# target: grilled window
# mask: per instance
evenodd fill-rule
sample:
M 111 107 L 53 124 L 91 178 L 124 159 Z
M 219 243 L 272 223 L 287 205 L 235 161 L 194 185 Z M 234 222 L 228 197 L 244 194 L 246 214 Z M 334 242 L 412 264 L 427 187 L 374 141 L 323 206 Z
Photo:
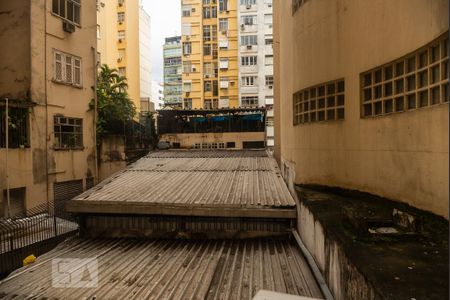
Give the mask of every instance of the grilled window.
M 182 17 L 189 17 L 191 16 L 192 6 L 190 5 L 183 5 L 182 8 Z
M 268 75 L 266 76 L 265 77 L 265 85 L 268 86 L 273 86 L 273 77 L 272 75 Z
M 29 108 L 9 107 L 8 110 L 9 119 L 8 126 L 8 148 L 22 148 L 30 146 L 29 137 Z M 0 110 L 0 148 L 6 148 L 6 107 L 1 105 Z
M 293 95 L 293 121 L 294 125 L 313 122 L 340 120 L 344 119 L 345 89 L 345 84 L 344 80 L 336 80 L 301 90 Z
M 256 25 L 257 23 L 257 16 L 255 15 L 248 15 L 246 16 L 242 16 L 241 19 L 242 24 L 247 25 Z
M 76 118 L 72 118 L 61 116 L 54 116 L 54 141 L 55 149 L 78 149 L 83 148 L 83 132 L 82 119 Z
M 254 5 L 256 4 L 256 0 L 240 0 L 240 4 L 243 5 Z
M 190 55 L 192 52 L 192 46 L 191 42 L 184 42 L 183 45 L 183 55 Z
M 186 109 L 192 109 L 192 98 L 187 98 L 183 99 L 183 108 Z
M 219 29 L 222 33 L 223 32 L 228 30 L 228 19 L 222 18 L 220 19 L 219 20 Z
M 257 79 L 257 77 L 255 76 L 243 76 L 242 79 L 242 86 L 255 86 Z
M 449 81 L 448 74 L 449 53 L 448 50 L 448 32 L 439 38 L 422 48 L 395 61 L 371 70 L 361 74 L 361 117 L 370 117 L 388 114 L 398 112 L 402 112 L 444 103 L 449 102 L 448 85 Z
M 80 25 L 80 13 L 81 5 L 80 0 L 53 0 L 52 3 L 52 12 L 60 17 L 65 20 L 75 24 Z

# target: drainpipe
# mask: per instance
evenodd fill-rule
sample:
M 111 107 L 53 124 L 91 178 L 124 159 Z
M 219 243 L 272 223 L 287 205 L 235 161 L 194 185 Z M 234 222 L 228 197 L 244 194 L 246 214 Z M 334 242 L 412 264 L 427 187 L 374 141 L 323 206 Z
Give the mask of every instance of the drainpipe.
M 6 142 L 6 187 L 7 207 L 7 215 L 9 219 L 11 217 L 10 206 L 10 196 L 9 181 L 8 166 L 8 162 L 9 142 L 9 99 L 5 97 L 6 105 L 6 117 L 5 121 L 6 135 L 5 134 Z
M 97 121 L 97 104 L 98 100 L 97 93 L 98 68 L 97 52 L 95 47 L 91 47 L 93 54 L 94 68 L 93 72 L 94 78 L 94 116 L 93 120 L 94 126 L 93 124 L 94 138 L 94 150 L 95 172 L 95 181 L 99 181 L 98 172 L 98 158 L 97 137 L 96 127 Z

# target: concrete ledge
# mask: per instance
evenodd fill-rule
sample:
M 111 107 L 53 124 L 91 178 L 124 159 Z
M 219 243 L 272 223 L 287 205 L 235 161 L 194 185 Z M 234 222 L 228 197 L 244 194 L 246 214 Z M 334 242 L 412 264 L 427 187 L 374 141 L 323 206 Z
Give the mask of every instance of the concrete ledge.
M 298 228 L 302 239 L 316 261 L 336 299 L 449 299 L 448 284 L 449 280 L 448 239 L 448 221 L 441 217 L 416 209 L 405 204 L 366 194 L 350 191 L 317 187 L 297 187 L 296 191 L 300 202 L 298 206 L 299 211 Z M 369 229 L 378 227 L 385 228 L 383 224 L 390 224 L 399 230 L 394 234 L 383 234 Z M 415 220 L 409 228 L 396 220 L 399 210 Z M 415 232 L 410 231 L 413 227 Z

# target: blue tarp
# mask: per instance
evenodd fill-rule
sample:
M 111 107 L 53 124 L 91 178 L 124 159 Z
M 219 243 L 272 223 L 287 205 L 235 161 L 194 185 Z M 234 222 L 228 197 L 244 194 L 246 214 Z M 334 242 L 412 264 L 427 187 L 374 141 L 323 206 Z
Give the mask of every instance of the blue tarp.
M 243 116 L 243 120 L 254 121 L 262 121 L 262 115 L 260 114 L 249 114 L 251 115 L 247 115 Z

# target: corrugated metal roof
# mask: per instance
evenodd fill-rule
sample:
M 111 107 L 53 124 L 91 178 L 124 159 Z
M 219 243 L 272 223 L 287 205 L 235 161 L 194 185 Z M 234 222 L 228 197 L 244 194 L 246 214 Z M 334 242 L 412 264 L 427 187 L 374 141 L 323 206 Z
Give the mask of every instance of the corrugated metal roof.
M 233 241 L 229 240 L 207 241 L 104 239 L 89 240 L 73 239 L 60 245 L 54 250 L 42 256 L 33 264 L 17 271 L 7 279 L 0 283 L 0 297 L 4 299 L 21 298 L 44 299 L 225 299 L 250 299 L 261 289 L 318 298 L 322 297 L 320 290 L 304 258 L 294 242 L 286 240 L 262 239 Z M 94 288 L 56 288 L 52 286 L 52 258 L 81 258 L 98 259 L 98 286 Z M 69 274 L 75 269 L 80 273 L 86 270 L 80 266 L 66 270 Z
M 175 158 L 157 158 L 150 156 L 141 159 L 124 171 L 70 201 L 68 205 L 68 210 L 74 212 L 158 214 L 175 214 L 205 216 L 221 216 L 250 217 L 254 211 L 255 216 L 271 217 L 272 212 L 264 209 L 273 210 L 273 217 L 295 218 L 295 202 L 288 190 L 279 172 L 277 165 L 273 158 L 258 156 L 246 158 L 245 153 L 267 153 L 263 151 L 217 151 L 162 151 L 157 153 L 163 156 L 173 153 L 183 154 L 187 157 L 179 156 Z M 237 156 L 240 152 L 243 157 L 211 157 L 215 153 L 232 153 Z M 192 153 L 209 153 L 210 158 L 198 157 L 192 157 Z M 175 207 L 181 209 L 185 211 L 176 211 Z

